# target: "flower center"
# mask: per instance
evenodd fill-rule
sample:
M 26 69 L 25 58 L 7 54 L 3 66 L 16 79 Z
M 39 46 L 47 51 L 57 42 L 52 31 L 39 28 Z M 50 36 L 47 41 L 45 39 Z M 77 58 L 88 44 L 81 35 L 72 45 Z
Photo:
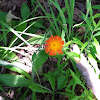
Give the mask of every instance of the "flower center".
M 56 50 L 59 48 L 59 44 L 55 41 L 54 40 L 51 44 L 50 48 L 55 51 Z

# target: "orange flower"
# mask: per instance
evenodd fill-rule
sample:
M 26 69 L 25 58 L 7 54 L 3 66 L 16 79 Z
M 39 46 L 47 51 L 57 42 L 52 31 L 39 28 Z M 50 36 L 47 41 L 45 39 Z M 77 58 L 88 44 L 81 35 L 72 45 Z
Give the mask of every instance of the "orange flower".
M 46 42 L 45 47 L 46 45 L 45 52 L 48 53 L 49 51 L 49 55 L 52 56 L 56 55 L 58 52 L 58 54 L 62 54 L 63 53 L 62 49 L 64 44 L 64 42 L 61 37 L 57 36 L 52 37 L 54 36 L 53 35 L 46 41 L 44 42 Z

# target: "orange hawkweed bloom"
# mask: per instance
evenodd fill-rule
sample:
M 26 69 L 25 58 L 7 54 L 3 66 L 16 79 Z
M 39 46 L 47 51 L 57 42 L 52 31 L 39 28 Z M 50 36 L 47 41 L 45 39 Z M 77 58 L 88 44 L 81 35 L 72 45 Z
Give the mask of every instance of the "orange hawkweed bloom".
M 45 47 L 46 45 L 45 50 L 45 52 L 48 53 L 49 51 L 49 55 L 52 56 L 56 55 L 58 52 L 58 54 L 62 54 L 63 53 L 62 49 L 64 44 L 64 42 L 61 37 L 57 36 L 52 37 L 54 36 L 53 35 L 48 39 L 46 39 L 48 40 L 44 42 L 46 42 Z

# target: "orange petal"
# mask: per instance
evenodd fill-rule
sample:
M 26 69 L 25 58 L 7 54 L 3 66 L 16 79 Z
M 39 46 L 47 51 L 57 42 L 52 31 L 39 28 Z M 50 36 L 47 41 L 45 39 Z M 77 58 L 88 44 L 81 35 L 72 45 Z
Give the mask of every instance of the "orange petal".
M 64 42 L 61 37 L 57 36 L 54 36 L 53 38 L 53 34 L 50 38 L 45 41 L 46 42 L 45 47 L 46 45 L 45 50 L 45 52 L 48 53 L 49 51 L 49 55 L 53 56 L 57 54 L 58 53 L 59 54 L 63 53 L 62 49 L 64 44 Z
M 62 54 L 63 52 L 64 51 L 60 50 L 59 49 L 58 54 Z

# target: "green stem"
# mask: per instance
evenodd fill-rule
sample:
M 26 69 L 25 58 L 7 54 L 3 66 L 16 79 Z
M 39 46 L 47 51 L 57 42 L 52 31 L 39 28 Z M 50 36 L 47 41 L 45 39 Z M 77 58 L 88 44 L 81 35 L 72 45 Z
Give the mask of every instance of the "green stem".
M 54 95 L 53 95 L 51 100 L 55 100 Z
M 58 70 L 60 68 L 61 56 L 59 54 L 57 64 Z

